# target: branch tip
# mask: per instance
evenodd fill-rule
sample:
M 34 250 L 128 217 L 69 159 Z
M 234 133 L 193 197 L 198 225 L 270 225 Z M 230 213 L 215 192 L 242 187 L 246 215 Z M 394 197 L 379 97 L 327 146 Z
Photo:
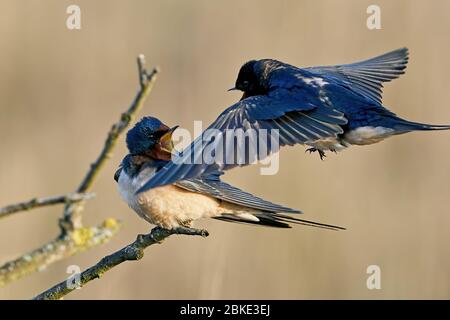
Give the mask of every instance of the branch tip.
M 44 198 L 34 198 L 28 201 L 23 202 L 9 205 L 0 209 L 0 218 L 2 218 L 17 212 L 25 211 L 37 208 L 59 204 L 70 204 L 87 200 L 90 200 L 95 197 L 95 193 L 82 193 L 77 192 L 64 195 L 48 197 Z

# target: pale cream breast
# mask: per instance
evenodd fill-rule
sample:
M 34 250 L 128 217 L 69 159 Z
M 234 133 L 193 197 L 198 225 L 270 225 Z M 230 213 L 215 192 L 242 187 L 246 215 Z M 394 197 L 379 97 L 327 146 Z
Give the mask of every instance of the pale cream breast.
M 154 188 L 137 195 L 137 202 L 139 206 L 139 210 L 146 216 L 147 220 L 155 224 L 170 228 L 198 219 L 220 215 L 220 201 L 216 199 L 200 194 L 188 191 L 172 185 Z
M 242 215 L 251 214 L 254 210 L 225 202 L 209 196 L 189 191 L 173 185 L 164 186 L 151 189 L 138 194 L 135 193 L 143 184 L 143 177 L 130 178 L 123 170 L 118 180 L 119 192 L 122 197 L 135 212 L 141 217 L 150 223 L 162 226 L 170 229 L 182 225 L 188 225 L 193 221 L 198 219 L 219 216 L 224 213 Z

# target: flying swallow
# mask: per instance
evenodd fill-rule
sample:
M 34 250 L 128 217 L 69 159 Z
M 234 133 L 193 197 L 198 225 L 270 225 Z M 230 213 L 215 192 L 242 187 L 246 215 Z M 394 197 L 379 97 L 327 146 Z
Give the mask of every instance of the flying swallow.
M 173 184 L 153 188 L 140 193 L 136 192 L 163 167 L 169 162 L 173 151 L 172 134 L 177 127 L 170 128 L 154 117 L 143 117 L 127 134 L 126 141 L 129 152 L 123 160 L 114 177 L 117 182 L 120 195 L 137 214 L 149 223 L 170 229 L 180 226 L 190 226 L 193 221 L 202 218 L 211 218 L 228 221 L 282 228 L 290 228 L 289 223 L 299 224 L 335 230 L 344 229 L 340 227 L 296 218 L 287 214 L 300 214 L 300 211 L 278 205 L 254 196 L 224 182 L 220 178 L 222 172 L 218 171 L 179 181 Z
M 366 145 L 378 142 L 388 137 L 413 131 L 444 130 L 450 129 L 449 125 L 432 125 L 409 121 L 399 117 L 382 105 L 382 93 L 383 83 L 391 81 L 404 73 L 408 60 L 408 49 L 402 48 L 361 62 L 332 66 L 300 68 L 273 59 L 251 60 L 241 67 L 234 87 L 230 89 L 244 91 L 240 101 L 223 111 L 208 129 L 214 129 L 222 132 L 233 129 L 275 130 L 279 138 L 279 146 L 302 144 L 310 147 L 307 151 L 317 151 L 322 159 L 327 151 L 337 152 L 353 145 Z M 209 143 L 200 137 L 183 152 L 181 161 L 171 161 L 138 191 L 144 191 L 149 188 L 168 184 L 203 173 L 234 168 L 237 164 L 212 163 L 203 163 L 184 161 L 194 157 L 192 145 L 196 143 L 204 149 Z M 271 146 L 267 144 L 268 154 L 272 151 Z M 246 161 L 238 166 L 250 164 Z
M 431 125 L 402 119 L 382 105 L 382 94 L 383 82 L 388 82 L 404 74 L 408 59 L 408 48 L 402 48 L 367 60 L 350 64 L 332 66 L 300 68 L 272 59 L 254 60 L 248 62 L 241 67 L 234 89 L 244 91 L 240 102 L 235 108 L 247 108 L 250 101 L 260 100 L 257 107 L 260 111 L 278 102 L 282 104 L 283 115 L 279 117 L 263 116 L 263 120 L 279 121 L 281 133 L 287 144 L 301 143 L 312 147 L 306 151 L 319 153 L 322 160 L 326 151 L 338 152 L 352 145 L 366 145 L 376 143 L 391 136 L 415 131 L 444 130 L 450 129 L 450 125 Z M 326 119 L 313 113 L 324 108 L 329 108 L 325 111 L 329 117 L 335 112 L 336 120 Z M 300 112 L 314 122 L 304 125 L 304 119 L 288 119 Z

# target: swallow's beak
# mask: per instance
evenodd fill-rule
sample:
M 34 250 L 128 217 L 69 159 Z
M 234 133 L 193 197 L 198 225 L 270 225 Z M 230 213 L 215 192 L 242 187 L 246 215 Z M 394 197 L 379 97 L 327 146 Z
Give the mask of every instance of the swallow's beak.
M 231 91 L 239 90 L 235 87 L 233 87 L 227 90 L 228 92 Z
M 174 127 L 168 130 L 162 135 L 158 143 L 160 145 L 160 149 L 169 153 L 172 153 L 172 151 L 174 147 L 172 140 L 172 136 L 173 132 L 180 126 L 174 126 Z

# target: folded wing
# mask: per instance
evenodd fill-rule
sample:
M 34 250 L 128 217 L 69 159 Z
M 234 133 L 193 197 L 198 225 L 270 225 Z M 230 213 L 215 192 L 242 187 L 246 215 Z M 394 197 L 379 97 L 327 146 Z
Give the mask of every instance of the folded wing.
M 234 222 L 260 225 L 283 228 L 290 228 L 289 223 L 299 224 L 328 229 L 337 230 L 345 228 L 332 225 L 325 224 L 297 218 L 281 213 L 300 214 L 300 211 L 275 204 L 255 196 L 230 185 L 220 180 L 220 173 L 216 172 L 211 174 L 197 178 L 175 182 L 175 185 L 186 190 L 210 196 L 220 200 L 240 206 L 244 208 L 249 208 L 255 210 L 255 212 L 238 214 L 235 213 L 225 214 L 215 218 L 220 220 Z

